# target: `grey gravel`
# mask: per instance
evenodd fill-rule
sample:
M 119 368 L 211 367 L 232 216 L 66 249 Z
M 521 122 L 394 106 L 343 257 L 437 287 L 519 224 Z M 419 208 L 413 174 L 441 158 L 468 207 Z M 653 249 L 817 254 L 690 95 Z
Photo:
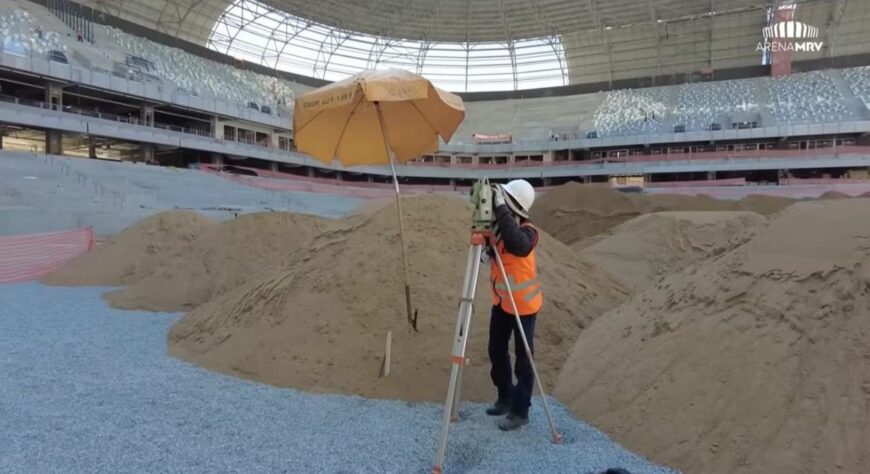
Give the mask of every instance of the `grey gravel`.
M 166 356 L 166 333 L 179 314 L 119 311 L 107 307 L 100 298 L 103 288 L 54 288 L 32 283 L 0 286 L 0 473 L 157 472 L 427 473 L 431 470 L 441 409 L 439 405 L 373 400 L 337 395 L 317 395 L 253 383 L 204 370 Z M 550 444 L 540 402 L 533 402 L 532 423 L 517 433 L 501 433 L 492 418 L 483 414 L 484 405 L 464 403 L 462 421 L 452 426 L 446 473 L 597 473 L 609 468 L 624 468 L 633 473 L 674 473 L 632 454 L 586 423 L 575 420 L 562 405 L 553 400 L 555 415 L 567 441 L 561 446 Z

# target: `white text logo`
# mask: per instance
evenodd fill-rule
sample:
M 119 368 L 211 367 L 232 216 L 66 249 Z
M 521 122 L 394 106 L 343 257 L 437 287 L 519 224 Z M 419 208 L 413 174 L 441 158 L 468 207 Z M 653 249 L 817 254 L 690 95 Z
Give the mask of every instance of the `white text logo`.
M 763 28 L 763 34 L 764 40 L 757 45 L 756 51 L 785 52 L 785 51 L 804 52 L 820 52 L 824 43 L 820 41 L 793 41 L 796 39 L 802 39 L 817 38 L 819 35 L 819 28 L 796 21 L 782 21 Z

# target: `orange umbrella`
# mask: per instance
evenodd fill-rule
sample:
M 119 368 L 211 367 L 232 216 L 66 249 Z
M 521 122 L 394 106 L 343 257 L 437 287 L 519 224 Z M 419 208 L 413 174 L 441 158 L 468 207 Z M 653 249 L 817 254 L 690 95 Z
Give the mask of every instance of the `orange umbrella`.
M 434 153 L 438 147 L 438 137 L 448 142 L 464 118 L 465 113 L 462 99 L 454 94 L 436 88 L 425 78 L 403 70 L 367 71 L 309 92 L 297 98 L 294 111 L 294 139 L 297 149 L 329 164 L 338 159 L 344 166 L 390 164 L 395 186 L 405 282 L 406 311 L 409 322 L 416 331 L 416 318 L 413 314 L 408 281 L 408 265 L 398 181 L 395 168 L 395 161 L 404 163 L 426 153 Z

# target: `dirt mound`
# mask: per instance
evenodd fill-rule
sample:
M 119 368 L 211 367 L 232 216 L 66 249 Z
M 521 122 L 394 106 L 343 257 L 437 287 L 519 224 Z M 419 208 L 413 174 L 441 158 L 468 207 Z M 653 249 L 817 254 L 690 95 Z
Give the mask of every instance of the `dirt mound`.
M 158 311 L 174 311 L 189 310 L 240 284 L 276 260 L 309 243 L 312 237 L 327 226 L 327 220 L 312 216 L 279 212 L 246 214 L 217 224 L 192 212 L 170 211 L 153 216 L 125 230 L 96 251 L 82 256 L 60 271 L 45 279 L 48 284 L 81 285 L 128 285 L 123 288 L 106 293 L 105 298 L 116 308 Z
M 820 195 L 818 199 L 826 200 L 847 199 L 851 197 L 850 195 L 841 192 L 835 191 L 828 191 Z
M 718 200 L 706 195 L 698 195 L 638 194 L 636 197 L 640 209 L 644 212 L 675 211 L 731 211 L 737 208 L 734 201 L 726 200 Z
M 749 196 L 739 201 L 718 200 L 706 195 L 675 195 L 622 193 L 606 186 L 582 184 L 572 182 L 552 189 L 539 198 L 532 209 L 532 217 L 542 228 L 564 243 L 578 249 L 594 243 L 595 239 L 587 240 L 642 214 L 667 211 L 729 211 L 742 210 L 767 215 L 777 212 L 796 201 L 790 199 L 766 196 Z
M 651 213 L 637 217 L 612 229 L 599 241 L 582 249 L 580 255 L 603 270 L 632 291 L 642 290 L 663 276 L 681 269 L 694 262 L 726 252 L 746 242 L 765 221 L 760 215 L 749 212 L 720 212 L 681 211 Z
M 543 229 L 564 243 L 570 245 L 605 231 L 635 217 L 643 212 L 640 207 L 638 197 L 619 192 L 603 186 L 587 185 L 572 182 L 552 189 L 536 200 L 531 212 L 533 220 Z
M 555 394 L 579 416 L 604 429 L 629 448 L 687 472 L 722 473 L 821 472 L 870 473 L 870 441 L 867 430 L 870 407 L 870 251 L 869 199 L 803 202 L 786 209 L 754 238 L 731 252 L 671 275 L 596 321 L 580 335 L 560 375 Z
M 794 199 L 785 197 L 756 194 L 751 194 L 737 201 L 736 207 L 741 210 L 753 212 L 764 215 L 770 215 L 781 211 L 787 207 L 798 201 Z
M 351 393 L 371 397 L 443 401 L 449 369 L 448 357 L 455 325 L 457 305 L 468 249 L 469 208 L 463 199 L 423 195 L 403 201 L 411 269 L 411 283 L 414 306 L 419 310 L 419 333 L 410 334 L 405 320 L 402 275 L 395 207 L 391 204 L 367 217 L 349 221 L 323 233 L 276 265 L 186 315 L 172 330 L 168 338 L 170 354 L 219 371 L 272 384 L 315 391 Z M 564 245 L 542 232 L 538 253 L 545 300 L 536 335 L 541 369 L 545 382 L 552 383 L 578 333 L 593 319 L 623 299 L 627 292 L 598 269 L 582 260 Z M 491 399 L 486 350 L 486 334 L 491 303 L 488 287 L 488 268 L 482 266 L 470 351 L 471 364 L 463 384 L 463 393 L 474 399 Z M 378 378 L 387 331 L 393 334 L 391 376 Z
M 312 216 L 280 212 L 268 212 L 243 215 L 213 226 L 187 245 L 171 259 L 164 259 L 156 270 L 121 289 L 109 292 L 105 296 L 112 306 L 124 309 L 138 309 L 156 311 L 171 311 L 190 310 L 239 285 L 254 275 L 291 252 L 310 243 L 313 236 L 327 226 L 327 220 Z
M 165 263 L 181 256 L 188 245 L 216 224 L 211 219 L 189 211 L 166 211 L 151 216 L 125 229 L 117 236 L 108 238 L 106 243 L 72 261 L 61 269 L 45 277 L 42 282 L 50 285 L 67 286 L 118 286 L 132 283 L 152 274 Z

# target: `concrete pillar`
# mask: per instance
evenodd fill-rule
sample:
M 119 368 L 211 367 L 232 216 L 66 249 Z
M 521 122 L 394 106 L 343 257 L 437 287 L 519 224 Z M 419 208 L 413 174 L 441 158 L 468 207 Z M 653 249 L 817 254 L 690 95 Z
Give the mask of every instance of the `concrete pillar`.
M 212 137 L 218 139 L 223 139 L 223 128 L 220 122 L 216 116 L 210 116 L 210 124 Z
M 544 187 L 548 187 L 551 186 L 552 182 L 551 178 L 542 178 L 543 185 Z
M 315 171 L 313 167 L 309 167 L 307 170 L 308 176 L 310 177 L 314 177 L 315 175 Z
M 211 156 L 211 164 L 216 165 L 223 165 L 223 155 L 222 155 L 218 153 L 212 153 Z
M 63 106 L 63 90 L 61 84 L 53 82 L 46 82 L 45 87 L 45 94 L 44 101 L 52 105 L 52 110 L 62 110 Z
M 591 176 L 584 176 L 580 178 L 583 180 L 581 181 L 585 184 L 587 184 L 591 183 Z
M 140 108 L 140 124 L 151 127 L 154 125 L 154 106 L 149 104 L 142 104 Z
M 140 143 L 140 161 L 147 163 L 152 162 L 156 160 L 155 145 L 150 143 Z
M 716 180 L 716 172 L 714 171 L 708 171 L 707 174 L 707 179 L 708 181 L 712 181 Z
M 2 130 L 0 130 L 0 150 L 4 149 L 3 148 L 3 143 L 4 131 Z
M 96 159 L 96 144 L 95 137 L 91 135 L 88 140 L 88 157 L 92 159 Z
M 374 181 L 374 177 L 373 175 L 369 175 L 367 176 L 367 180 L 369 183 L 373 183 Z
M 270 162 L 270 170 L 273 172 L 278 172 L 279 170 L 278 162 Z
M 46 130 L 45 135 L 45 149 L 47 154 L 59 155 L 63 155 L 63 133 L 58 130 Z

